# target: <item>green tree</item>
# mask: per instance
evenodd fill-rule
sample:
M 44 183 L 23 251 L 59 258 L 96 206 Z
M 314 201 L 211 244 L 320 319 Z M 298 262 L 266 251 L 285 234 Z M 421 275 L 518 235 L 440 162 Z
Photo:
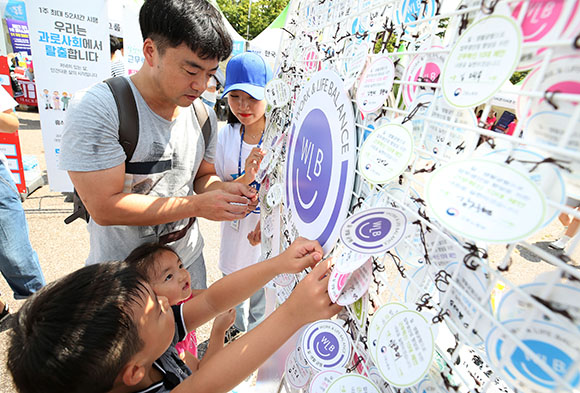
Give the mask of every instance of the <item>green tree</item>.
M 251 2 L 251 8 L 249 38 L 251 40 L 261 33 L 271 22 L 273 22 L 284 9 L 290 0 L 255 0 Z M 227 19 L 233 27 L 242 37 L 246 38 L 248 22 L 248 9 L 250 2 L 249 0 L 216 0 L 219 6 Z

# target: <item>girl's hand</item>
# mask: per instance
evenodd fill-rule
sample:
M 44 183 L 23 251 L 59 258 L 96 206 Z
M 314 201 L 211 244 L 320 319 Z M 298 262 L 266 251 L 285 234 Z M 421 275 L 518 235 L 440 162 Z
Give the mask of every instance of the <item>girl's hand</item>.
M 260 221 L 258 221 L 256 226 L 254 230 L 250 232 L 247 236 L 247 238 L 249 242 L 252 246 L 255 246 L 261 243 L 261 230 Z
M 254 181 L 259 168 L 261 162 L 265 154 L 259 147 L 254 147 L 248 156 L 245 162 L 245 175 L 247 178 L 248 184 Z

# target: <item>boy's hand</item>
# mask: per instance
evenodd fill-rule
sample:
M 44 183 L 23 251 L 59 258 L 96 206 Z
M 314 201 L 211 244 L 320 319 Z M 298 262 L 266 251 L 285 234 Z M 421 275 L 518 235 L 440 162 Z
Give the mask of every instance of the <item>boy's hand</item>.
M 279 256 L 281 265 L 282 273 L 298 273 L 308 267 L 312 267 L 322 259 L 323 254 L 323 250 L 319 243 L 315 240 L 310 240 L 300 237 L 299 237 L 281 254 Z
M 236 310 L 233 308 L 227 311 L 220 314 L 215 318 L 212 329 L 219 332 L 224 333 L 232 326 L 235 321 L 236 315 Z
M 312 322 L 321 319 L 327 319 L 337 314 L 343 308 L 333 303 L 329 298 L 327 288 L 330 275 L 331 258 L 319 263 L 296 287 L 287 301 L 280 307 L 287 307 L 290 313 L 290 318 L 295 318 L 304 324 Z

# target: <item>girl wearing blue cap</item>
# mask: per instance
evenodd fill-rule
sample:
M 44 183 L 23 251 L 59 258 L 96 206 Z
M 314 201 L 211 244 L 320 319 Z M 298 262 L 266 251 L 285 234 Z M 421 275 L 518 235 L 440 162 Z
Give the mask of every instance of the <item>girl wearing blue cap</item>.
M 264 88 L 272 77 L 271 69 L 260 55 L 250 52 L 245 52 L 232 58 L 227 65 L 225 88 L 223 96 L 227 95 L 230 112 L 227 125 L 221 129 L 218 135 L 217 149 L 215 163 L 216 172 L 222 181 L 234 181 L 260 187 L 254 180 L 263 154 L 260 148 L 266 123 L 265 115 L 266 103 L 264 99 Z M 223 274 L 227 275 L 257 262 L 261 252 L 260 246 L 251 246 L 248 236 L 253 232 L 259 222 L 259 207 L 241 220 L 221 223 L 221 241 L 219 267 Z M 255 327 L 264 318 L 265 302 L 264 290 L 262 289 L 245 302 L 237 306 L 233 334 L 237 334 L 236 330 L 247 331 Z

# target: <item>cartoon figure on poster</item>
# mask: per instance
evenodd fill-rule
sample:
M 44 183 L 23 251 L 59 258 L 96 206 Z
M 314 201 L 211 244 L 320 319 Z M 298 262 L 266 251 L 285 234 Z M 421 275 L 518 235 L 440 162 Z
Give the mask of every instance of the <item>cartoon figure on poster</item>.
M 54 90 L 52 99 L 53 101 L 53 109 L 56 110 L 61 110 L 60 105 L 60 99 L 59 92 Z
M 69 103 L 72 97 L 67 94 L 69 93 L 65 92 L 62 92 L 61 103 L 62 101 L 62 110 L 65 111 L 67 110 Z
M 52 97 L 51 99 L 50 93 L 48 89 L 43 89 L 43 94 L 42 96 L 45 103 L 45 108 L 46 110 L 50 109 L 54 109 L 53 108 L 51 104 Z

